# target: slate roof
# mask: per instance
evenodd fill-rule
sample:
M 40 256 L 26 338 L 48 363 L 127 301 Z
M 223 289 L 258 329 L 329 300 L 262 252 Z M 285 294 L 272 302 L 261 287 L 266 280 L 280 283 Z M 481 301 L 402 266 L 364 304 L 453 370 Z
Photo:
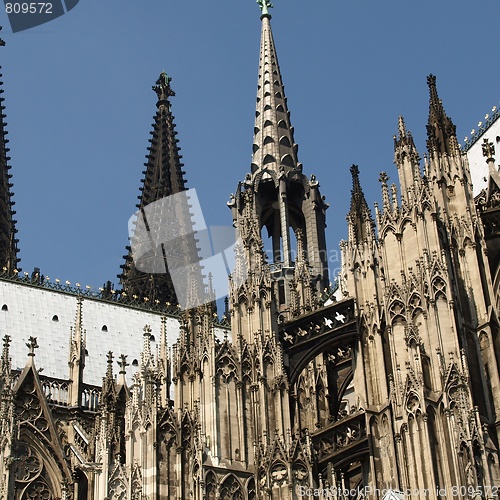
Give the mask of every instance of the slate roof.
M 7 334 L 12 337 L 10 351 L 13 369 L 25 367 L 27 359 L 28 349 L 25 344 L 30 336 L 37 337 L 39 347 L 36 351 L 36 365 L 38 369 L 43 368 L 43 375 L 68 380 L 69 370 L 68 366 L 71 328 L 75 326 L 78 294 L 59 291 L 17 282 L 0 279 L 0 336 Z M 106 353 L 112 350 L 116 359 L 121 353 L 128 356 L 127 378 L 129 382 L 136 369 L 132 364 L 134 359 L 139 359 L 143 344 L 143 329 L 146 324 L 150 325 L 155 341 L 152 345 L 153 350 L 159 345 L 161 318 L 163 313 L 159 311 L 147 310 L 90 297 L 83 297 L 83 327 L 86 331 L 86 347 L 88 352 L 84 374 L 84 383 L 100 386 L 106 371 Z M 175 344 L 179 334 L 179 320 L 171 316 L 166 316 L 168 346 Z M 217 336 L 222 339 L 226 329 L 216 327 Z

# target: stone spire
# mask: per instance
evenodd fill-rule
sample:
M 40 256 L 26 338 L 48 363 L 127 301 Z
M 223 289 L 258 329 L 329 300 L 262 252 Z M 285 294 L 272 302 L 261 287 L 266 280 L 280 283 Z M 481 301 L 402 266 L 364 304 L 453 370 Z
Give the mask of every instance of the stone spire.
M 9 172 L 10 169 L 8 152 L 9 152 L 6 126 L 3 102 L 4 98 L 0 96 L 0 272 L 11 273 L 17 268 L 17 264 L 20 260 L 17 256 L 18 250 L 17 246 L 18 240 L 14 237 L 18 230 L 14 227 L 17 221 L 13 219 L 16 212 L 12 208 L 15 203 L 12 199 L 13 195 L 11 189 L 13 185 L 10 181 L 12 176 Z M 3 82 L 0 81 L 0 95 L 4 92 L 3 87 Z M 0 38 L 0 46 L 4 46 L 5 42 Z M 2 77 L 0 65 L 0 78 Z
M 359 169 L 357 165 L 352 165 L 350 170 L 352 177 L 351 206 L 347 219 L 349 227 L 349 240 L 355 244 L 359 244 L 368 239 L 375 239 L 374 226 L 374 222 L 363 192 L 360 184 L 359 175 Z
M 411 203 L 415 184 L 421 184 L 421 175 L 419 163 L 420 159 L 411 132 L 406 129 L 405 123 L 403 117 L 399 115 L 398 122 L 398 135 L 394 137 L 394 148 L 395 152 L 394 161 L 398 169 L 402 197 L 406 202 Z
M 440 154 L 445 153 L 449 155 L 456 154 L 459 150 L 456 134 L 456 128 L 451 119 L 447 117 L 441 101 L 438 96 L 436 85 L 436 77 L 432 74 L 427 77 L 427 81 L 429 88 L 430 97 L 429 112 L 429 116 L 427 128 L 427 133 L 428 137 L 427 144 L 428 151 L 432 155 L 434 152 Z
M 140 190 L 139 202 L 136 206 L 142 214 L 147 205 L 166 197 L 186 190 L 183 167 L 174 122 L 174 117 L 171 111 L 170 97 L 176 95 L 170 86 L 171 78 L 163 71 L 152 88 L 157 95 L 157 110 L 152 127 L 149 151 L 145 165 L 144 176 Z M 134 263 L 130 247 L 127 247 L 128 255 L 124 257 L 126 262 L 121 267 L 123 271 L 119 278 L 127 295 L 154 301 L 174 304 L 178 302 L 169 272 L 164 272 L 167 268 L 166 262 L 163 263 L 163 272 L 151 273 L 142 272 L 137 269 Z
M 102 395 L 101 397 L 100 406 L 114 406 L 116 399 L 116 385 L 113 372 L 113 359 L 114 357 L 112 351 L 108 351 L 107 356 L 107 367 L 105 376 L 102 380 Z
M 282 166 L 285 170 L 297 169 L 301 171 L 301 166 L 298 162 L 297 153 L 298 148 L 294 141 L 293 133 L 280 70 L 270 23 L 271 17 L 267 9 L 273 5 L 267 0 L 259 0 L 262 12 L 261 19 L 262 24 L 256 113 L 254 133 L 252 165 L 252 172 L 263 168 L 267 168 L 279 172 Z

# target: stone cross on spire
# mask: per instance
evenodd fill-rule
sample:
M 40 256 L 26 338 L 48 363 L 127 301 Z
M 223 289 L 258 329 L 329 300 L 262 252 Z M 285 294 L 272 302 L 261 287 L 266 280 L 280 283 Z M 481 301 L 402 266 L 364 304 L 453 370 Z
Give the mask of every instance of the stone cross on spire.
M 126 367 L 130 365 L 127 362 L 127 356 L 123 354 L 122 353 L 119 359 L 118 364 L 120 368 L 120 374 L 125 374 L 126 372 Z
M 259 4 L 262 14 L 263 15 L 267 15 L 269 14 L 268 10 L 269 8 L 273 8 L 275 6 L 269 1 L 271 0 L 257 0 L 258 5 Z
M 29 349 L 30 352 L 29 352 L 28 356 L 34 357 L 35 355 L 35 349 L 39 347 L 37 342 L 37 338 L 32 336 L 30 336 L 26 345 Z
M 495 150 L 495 148 L 492 142 L 490 142 L 486 137 L 483 141 L 482 148 L 482 153 L 488 163 L 494 160 Z
M 171 96 L 175 96 L 175 93 L 170 86 L 171 78 L 167 75 L 165 71 L 163 71 L 156 82 L 156 85 L 151 88 L 157 93 L 158 99 L 158 105 L 165 102 Z

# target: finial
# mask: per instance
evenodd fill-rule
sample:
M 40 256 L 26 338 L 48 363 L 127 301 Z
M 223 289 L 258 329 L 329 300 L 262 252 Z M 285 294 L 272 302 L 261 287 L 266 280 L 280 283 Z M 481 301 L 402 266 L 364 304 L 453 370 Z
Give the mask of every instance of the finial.
M 387 184 L 389 178 L 386 172 L 381 172 L 379 178 L 379 182 L 383 184 Z
M 11 336 L 9 335 L 5 335 L 3 338 L 3 349 L 7 351 L 11 342 Z
M 157 106 L 166 102 L 170 96 L 175 96 L 175 92 L 172 90 L 170 85 L 171 79 L 166 73 L 167 72 L 163 71 L 156 82 L 156 85 L 151 88 L 156 92 L 158 97 L 158 101 Z
M 268 9 L 271 8 L 275 7 L 274 6 L 270 1 L 271 0 L 257 0 L 257 2 L 260 7 L 262 16 L 267 15 L 269 15 Z
M 121 354 L 119 361 L 117 361 L 118 364 L 120 368 L 120 374 L 125 374 L 126 372 L 126 367 L 130 365 L 127 362 L 127 356 L 123 354 Z
M 482 149 L 482 153 L 488 163 L 491 161 L 494 161 L 495 149 L 494 144 L 491 142 L 486 138 L 483 139 Z
M 143 329 L 143 351 L 141 354 L 141 358 L 145 358 L 147 361 L 151 355 L 151 334 L 152 330 L 150 326 L 151 325 L 146 324 Z
M 390 200 L 389 192 L 388 183 L 389 178 L 386 172 L 381 172 L 379 179 L 380 184 L 381 182 L 382 188 L 382 192 L 383 204 L 384 210 L 390 210 L 391 207 Z
M 427 83 L 428 85 L 431 98 L 432 99 L 433 97 L 437 97 L 436 79 L 436 75 L 431 74 L 427 76 Z
M 37 338 L 32 336 L 28 338 L 28 343 L 26 343 L 26 345 L 29 349 L 30 351 L 28 355 L 29 356 L 34 357 L 35 355 L 34 350 L 35 352 L 35 349 L 39 347 L 39 346 L 37 342 Z

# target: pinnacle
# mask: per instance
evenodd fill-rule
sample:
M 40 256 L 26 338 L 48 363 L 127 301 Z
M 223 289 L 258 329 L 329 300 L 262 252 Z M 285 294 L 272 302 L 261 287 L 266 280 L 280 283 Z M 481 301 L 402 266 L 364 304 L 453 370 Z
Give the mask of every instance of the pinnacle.
M 382 192 L 383 204 L 384 210 L 390 210 L 390 200 L 388 182 L 389 178 L 386 172 L 381 172 L 379 177 L 379 181 L 381 184 L 382 188 Z
M 350 226 L 349 235 L 350 233 L 349 239 L 357 244 L 362 242 L 367 238 L 374 237 L 373 227 L 373 223 L 370 210 L 366 201 L 359 179 L 359 169 L 357 165 L 352 165 L 350 169 L 352 180 L 351 202 L 350 211 L 347 218 Z
M 360 210 L 368 210 L 368 206 L 366 202 L 359 178 L 359 167 L 356 165 L 351 165 L 350 170 L 352 177 L 351 203 L 351 214 Z
M 400 115 L 398 118 L 398 129 L 399 139 L 401 139 L 407 135 L 406 128 L 403 116 Z
M 350 172 L 352 177 L 352 194 L 353 196 L 357 195 L 361 192 L 361 188 L 359 178 L 359 168 L 358 166 L 353 164 L 350 168 Z
M 456 128 L 451 119 L 447 117 L 440 99 L 437 92 L 436 79 L 435 75 L 428 75 L 427 80 L 430 95 L 429 106 L 429 116 L 427 128 L 428 141 L 427 142 L 428 150 L 442 153 L 451 154 L 457 152 L 458 148 L 458 144 L 456 136 Z
M 437 93 L 436 80 L 436 76 L 432 74 L 431 74 L 427 76 L 427 82 L 429 89 L 431 100 L 432 101 L 433 99 L 436 103 L 437 102 L 439 101 Z

